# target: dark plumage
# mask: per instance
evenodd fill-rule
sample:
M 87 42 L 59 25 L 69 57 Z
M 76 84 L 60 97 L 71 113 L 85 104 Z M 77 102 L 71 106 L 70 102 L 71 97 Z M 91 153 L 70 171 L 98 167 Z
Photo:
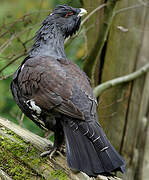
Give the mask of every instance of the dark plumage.
M 35 42 L 28 55 L 15 73 L 11 85 L 11 90 L 16 102 L 22 111 L 41 128 L 54 131 L 55 135 L 54 147 L 49 153 L 59 150 L 63 142 L 64 136 L 65 135 L 67 159 L 68 164 L 70 168 L 84 172 L 91 176 L 95 176 L 102 173 L 108 173 L 119 170 L 119 171 L 124 172 L 125 168 L 125 164 L 123 159 L 115 150 L 107 139 L 99 123 L 96 110 L 97 102 L 94 96 L 88 79 L 84 72 L 79 69 L 79 67 L 67 59 L 64 50 L 64 42 L 65 38 L 75 33 L 79 28 L 81 20 L 81 16 L 86 12 L 84 9 L 75 8 L 65 5 L 61 5 L 56 7 L 50 15 L 43 21 L 42 26 L 37 33 L 35 38 Z

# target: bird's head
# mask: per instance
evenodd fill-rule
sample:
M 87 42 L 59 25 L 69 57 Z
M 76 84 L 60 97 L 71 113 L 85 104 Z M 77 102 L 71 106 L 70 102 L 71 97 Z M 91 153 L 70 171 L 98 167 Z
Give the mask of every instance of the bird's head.
M 76 32 L 79 28 L 81 23 L 81 16 L 82 16 L 88 12 L 85 9 L 81 8 L 73 8 L 67 5 L 58 5 L 52 12 L 49 16 L 47 20 L 50 20 L 54 21 L 58 29 L 59 28 L 61 30 L 65 38 L 69 36 L 71 36 L 76 33 Z

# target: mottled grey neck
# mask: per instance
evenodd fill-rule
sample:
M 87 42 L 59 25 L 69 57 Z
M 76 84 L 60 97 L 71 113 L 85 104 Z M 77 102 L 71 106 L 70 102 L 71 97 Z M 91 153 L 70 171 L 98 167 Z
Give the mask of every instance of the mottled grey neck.
M 66 57 L 64 49 L 64 37 L 62 33 L 58 27 L 56 27 L 55 23 L 50 22 L 52 23 L 48 23 L 44 24 L 43 22 L 43 25 L 37 33 L 35 38 L 35 42 L 29 53 L 30 58 L 31 57 L 40 56 L 51 56 L 57 59 L 66 59 Z

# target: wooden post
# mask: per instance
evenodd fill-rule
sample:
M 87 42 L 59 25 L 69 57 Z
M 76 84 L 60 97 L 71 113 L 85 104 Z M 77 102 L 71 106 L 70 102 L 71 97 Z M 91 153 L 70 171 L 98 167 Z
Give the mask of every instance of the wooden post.
M 148 29 L 149 25 L 149 13 L 147 3 L 138 3 L 134 0 L 121 0 L 119 1 L 107 1 L 107 6 L 95 15 L 98 19 L 92 18 L 89 22 L 89 26 L 96 24 L 96 21 L 100 21 L 100 28 L 97 28 L 98 32 L 91 32 L 87 34 L 89 47 L 90 49 L 89 54 L 84 66 L 84 69 L 91 79 L 93 86 L 107 81 L 133 72 L 149 62 L 149 40 L 148 42 L 149 33 Z M 113 145 L 124 157 L 127 163 L 127 173 L 121 177 L 125 180 L 148 180 L 143 178 L 147 177 L 149 169 L 144 165 L 149 162 L 149 160 L 147 156 L 149 151 L 147 148 L 148 135 L 147 131 L 148 127 L 149 97 L 149 75 L 148 74 L 130 83 L 126 83 L 110 89 L 104 92 L 99 98 L 99 105 L 98 110 L 99 116 L 99 120 L 107 135 Z M 91 2 L 88 0 L 83 0 L 87 10 L 88 4 Z M 96 2 L 96 7 L 103 2 L 101 1 Z M 92 44 L 89 42 L 92 41 Z

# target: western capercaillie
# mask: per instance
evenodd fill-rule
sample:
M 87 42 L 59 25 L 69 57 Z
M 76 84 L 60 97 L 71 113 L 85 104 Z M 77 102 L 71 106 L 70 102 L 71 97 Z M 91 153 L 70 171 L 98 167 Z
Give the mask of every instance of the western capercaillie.
M 89 81 L 85 73 L 76 65 L 67 59 L 64 49 L 64 41 L 66 37 L 71 36 L 78 30 L 81 22 L 81 16 L 85 14 L 86 10 L 79 8 L 75 8 L 65 5 L 58 5 L 53 11 L 43 22 L 41 27 L 35 37 L 35 41 L 29 53 L 13 76 L 13 80 L 11 84 L 11 91 L 16 102 L 22 111 L 33 121 L 40 127 L 47 130 L 52 130 L 55 135 L 54 145 L 48 152 L 44 153 L 52 155 L 55 151 L 59 150 L 63 142 L 65 135 L 67 161 L 70 168 L 77 170 L 82 171 L 91 176 L 95 176 L 104 173 L 110 173 L 118 170 L 124 173 L 125 169 L 125 163 L 121 156 L 115 150 L 106 137 L 98 121 L 97 111 L 96 113 L 97 102 L 95 98 Z

